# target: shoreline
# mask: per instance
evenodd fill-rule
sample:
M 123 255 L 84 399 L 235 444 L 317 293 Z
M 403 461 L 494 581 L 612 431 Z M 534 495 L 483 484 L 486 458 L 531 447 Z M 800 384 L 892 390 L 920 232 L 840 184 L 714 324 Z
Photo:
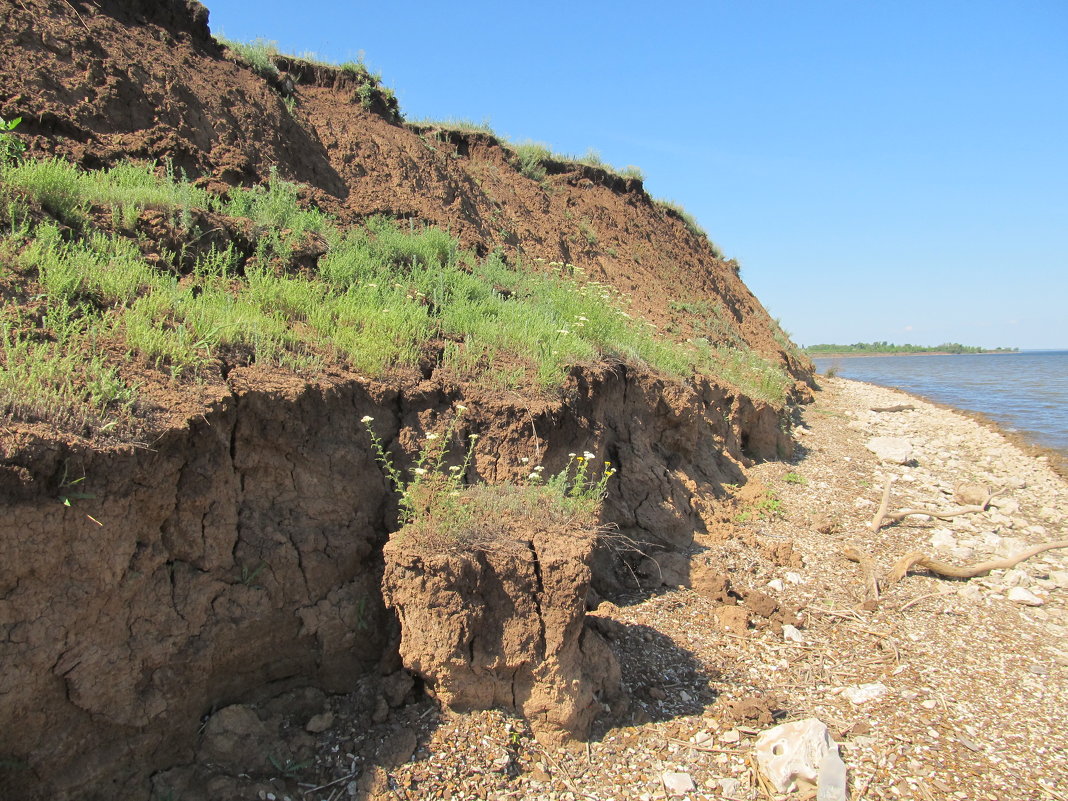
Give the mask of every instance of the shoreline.
M 975 353 L 957 353 L 945 351 L 917 351 L 895 352 L 820 352 L 815 354 L 803 351 L 809 359 L 826 358 L 851 358 L 874 357 L 923 356 L 957 356 L 980 355 L 1021 355 L 1022 351 L 982 351 Z
M 1052 447 L 1033 442 L 1020 432 L 1008 430 L 984 412 L 959 407 L 930 398 L 921 394 L 892 385 L 880 384 L 839 376 L 831 376 L 833 380 L 850 382 L 895 391 L 937 408 L 957 413 L 976 422 L 985 428 L 1002 436 L 1010 443 L 1032 458 L 1043 459 L 1057 475 L 1068 481 L 1068 454 Z M 825 375 L 820 374 L 815 376 L 818 385 L 819 379 L 827 379 Z

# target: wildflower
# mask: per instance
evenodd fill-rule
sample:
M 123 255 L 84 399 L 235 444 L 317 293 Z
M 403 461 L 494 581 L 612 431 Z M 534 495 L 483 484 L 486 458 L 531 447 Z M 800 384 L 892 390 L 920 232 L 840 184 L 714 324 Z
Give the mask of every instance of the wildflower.
M 558 329 L 558 331 L 557 332 L 565 335 L 570 333 L 570 331 L 566 329 Z
M 461 470 L 459 466 L 454 465 L 449 467 L 449 470 L 453 472 Z
M 372 422 L 374 419 L 372 416 L 366 415 L 361 418 L 361 422 L 365 424 Z
M 536 472 L 531 472 L 528 476 L 529 481 L 530 480 L 535 480 L 540 479 L 540 473 Z
M 576 318 L 580 321 L 584 322 L 589 321 L 587 320 L 589 319 L 584 316 L 579 316 Z
M 463 412 L 467 410 L 467 407 L 463 405 L 459 404 L 455 407 L 458 413 L 459 412 Z
M 574 452 L 572 452 L 568 454 L 569 458 L 573 459 L 574 457 L 575 459 L 576 455 Z
M 592 460 L 596 457 L 595 456 L 594 454 L 588 451 L 584 451 L 584 457 L 588 460 Z
M 432 441 L 438 439 L 439 435 L 436 433 L 431 433 L 427 435 L 425 439 L 428 441 Z
M 421 476 L 426 474 L 426 469 L 422 468 L 415 468 L 413 471 L 414 474 Z
M 521 463 L 525 464 L 529 462 L 529 458 L 527 457 L 521 457 L 520 460 Z
M 543 471 L 545 469 L 544 466 L 539 465 L 532 469 L 536 472 L 539 473 Z

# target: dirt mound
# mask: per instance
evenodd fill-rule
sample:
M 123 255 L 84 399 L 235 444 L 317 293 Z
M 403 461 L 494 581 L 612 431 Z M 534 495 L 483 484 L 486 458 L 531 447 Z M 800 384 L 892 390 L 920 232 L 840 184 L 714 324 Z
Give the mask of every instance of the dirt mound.
M 387 604 L 397 613 L 401 626 L 400 652 L 406 667 L 425 680 L 428 691 L 454 710 L 502 708 L 522 713 L 540 737 L 551 742 L 587 736 L 595 716 L 621 695 L 619 664 L 599 634 L 584 625 L 587 593 L 591 578 L 590 564 L 596 538 L 588 532 L 543 527 L 530 520 L 511 529 L 509 537 L 461 551 L 437 549 L 403 534 L 393 537 L 384 550 L 386 565 L 383 587 Z

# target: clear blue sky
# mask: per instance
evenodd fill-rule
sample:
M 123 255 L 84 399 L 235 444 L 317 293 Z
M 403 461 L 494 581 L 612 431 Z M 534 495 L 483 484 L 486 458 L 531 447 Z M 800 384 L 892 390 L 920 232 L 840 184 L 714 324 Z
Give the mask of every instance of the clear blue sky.
M 395 89 L 408 119 L 457 117 L 489 122 L 498 133 L 517 140 L 534 139 L 568 154 L 595 148 L 609 164 L 641 166 L 650 193 L 683 203 L 728 255 L 739 258 L 746 283 L 800 344 L 881 340 L 931 345 L 951 340 L 981 346 L 1068 347 L 1068 2 L 896 0 L 892 2 L 768 0 L 724 2 L 425 3 L 207 0 L 213 31 L 241 41 L 263 36 L 290 53 L 312 52 L 336 62 L 360 56 Z

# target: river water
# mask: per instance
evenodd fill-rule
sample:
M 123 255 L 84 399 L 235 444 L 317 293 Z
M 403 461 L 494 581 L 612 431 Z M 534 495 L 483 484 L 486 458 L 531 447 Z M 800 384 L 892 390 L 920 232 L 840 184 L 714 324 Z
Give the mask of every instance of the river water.
M 873 357 L 822 357 L 813 359 L 820 374 L 833 366 L 842 377 L 900 389 L 957 408 L 980 412 L 1000 425 L 1004 430 L 1016 432 L 1030 442 L 1068 455 L 1068 351 L 1029 351 L 1013 354 L 920 355 Z

